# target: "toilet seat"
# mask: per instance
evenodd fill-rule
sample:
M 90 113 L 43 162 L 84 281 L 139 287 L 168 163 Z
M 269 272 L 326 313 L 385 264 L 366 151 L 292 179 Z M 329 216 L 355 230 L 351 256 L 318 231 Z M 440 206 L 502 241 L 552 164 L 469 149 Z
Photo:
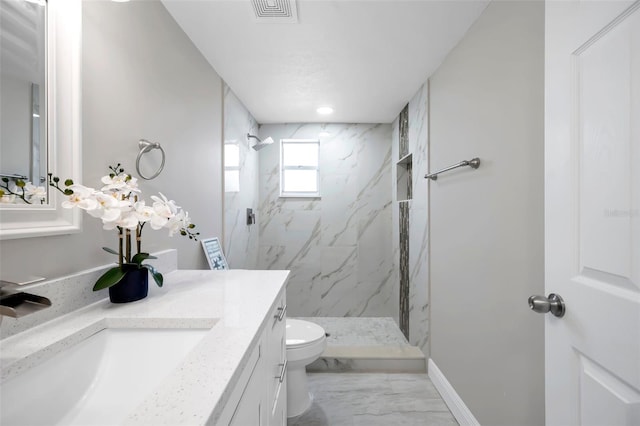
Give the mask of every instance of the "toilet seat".
M 286 319 L 286 345 L 287 349 L 298 349 L 313 345 L 325 339 L 325 332 L 323 328 L 316 324 L 306 321 L 294 319 Z

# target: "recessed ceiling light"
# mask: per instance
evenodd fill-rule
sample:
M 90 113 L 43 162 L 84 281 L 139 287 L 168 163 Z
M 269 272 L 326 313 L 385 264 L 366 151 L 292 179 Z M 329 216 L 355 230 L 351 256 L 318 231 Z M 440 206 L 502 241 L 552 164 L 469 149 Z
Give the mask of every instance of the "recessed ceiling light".
M 318 114 L 325 115 L 331 114 L 335 111 L 334 110 L 332 107 L 328 106 L 320 106 L 322 107 L 318 107 L 316 111 L 317 111 Z
M 131 0 L 112 0 L 110 1 L 116 2 L 120 2 L 125 3 L 123 2 L 128 2 Z

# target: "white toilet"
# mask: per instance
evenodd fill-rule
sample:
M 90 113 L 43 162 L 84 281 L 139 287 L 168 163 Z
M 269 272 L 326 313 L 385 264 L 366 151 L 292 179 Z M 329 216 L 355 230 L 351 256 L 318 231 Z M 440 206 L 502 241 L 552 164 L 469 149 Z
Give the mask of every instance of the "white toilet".
M 301 415 L 311 406 L 312 398 L 308 390 L 307 379 L 305 367 L 317 359 L 323 352 L 326 346 L 325 330 L 317 324 L 297 319 L 286 319 L 286 328 L 287 384 L 287 417 L 295 417 Z

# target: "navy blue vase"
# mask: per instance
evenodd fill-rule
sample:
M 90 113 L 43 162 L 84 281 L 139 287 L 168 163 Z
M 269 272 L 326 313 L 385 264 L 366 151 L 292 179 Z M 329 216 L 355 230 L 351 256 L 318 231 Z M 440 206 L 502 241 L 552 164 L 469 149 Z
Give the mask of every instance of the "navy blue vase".
M 130 267 L 124 266 L 128 269 L 121 281 L 109 288 L 109 295 L 112 303 L 126 303 L 144 299 L 148 294 L 148 270 L 145 268 Z

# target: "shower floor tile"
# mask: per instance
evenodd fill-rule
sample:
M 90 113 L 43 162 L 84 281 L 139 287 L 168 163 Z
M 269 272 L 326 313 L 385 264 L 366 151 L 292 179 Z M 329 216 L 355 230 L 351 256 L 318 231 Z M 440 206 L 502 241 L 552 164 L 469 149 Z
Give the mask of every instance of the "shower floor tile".
M 458 424 L 426 374 L 418 374 L 308 373 L 309 389 L 314 396 L 313 404 L 307 412 L 298 417 L 289 419 L 288 426 L 385 426 L 391 425 L 430 426 L 454 426 Z
M 299 319 L 306 320 L 317 324 L 324 328 L 329 335 L 326 342 L 328 346 L 397 346 L 410 345 L 393 319 L 389 317 L 371 317 L 367 318 L 355 317 L 304 317 Z

